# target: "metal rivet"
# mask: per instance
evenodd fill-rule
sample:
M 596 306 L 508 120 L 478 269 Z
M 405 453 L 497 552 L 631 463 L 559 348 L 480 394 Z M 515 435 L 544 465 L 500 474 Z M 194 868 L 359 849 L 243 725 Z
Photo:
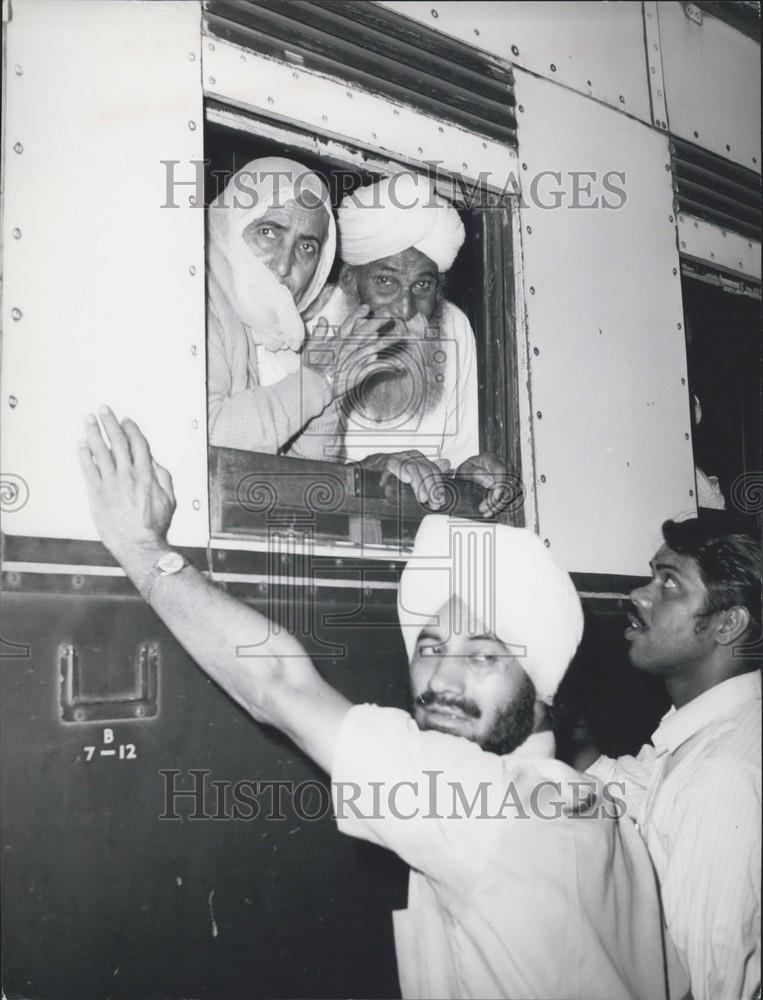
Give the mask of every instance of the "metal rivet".
M 263 581 L 262 581 L 258 583 L 258 590 L 261 592 L 266 592 L 268 587 L 267 582 Z
M 22 234 L 21 230 L 18 228 L 14 228 L 12 231 L 12 235 L 14 239 L 18 239 L 17 240 L 21 238 Z
M 665 165 L 665 170 L 669 172 L 671 168 L 671 164 L 667 163 Z
M 23 69 L 21 65 L 16 65 L 15 68 L 15 73 L 18 77 L 23 75 Z
M 714 259 L 715 257 L 714 251 L 713 253 L 711 250 L 710 256 Z
M 731 151 L 731 146 L 728 144 L 726 144 L 726 147 L 725 147 L 727 151 Z
M 189 51 L 188 56 L 189 61 L 194 62 L 196 58 L 196 54 L 194 52 L 190 52 Z
M 21 310 L 15 307 L 11 309 L 11 316 L 14 321 L 18 321 L 22 318 L 22 314 Z
M 678 272 L 676 267 L 672 268 L 672 274 L 675 276 Z
M 757 164 L 757 158 L 753 156 L 752 158 L 752 162 L 755 164 Z
M 544 538 L 544 543 L 545 547 L 549 548 L 551 543 L 550 542 L 550 541 L 547 537 L 545 540 Z
M 201 509 L 201 504 L 199 500 L 195 498 L 192 502 L 192 508 L 197 511 Z
M 522 170 L 526 171 L 528 168 L 527 163 L 522 163 L 521 166 Z
M 353 97 L 353 95 L 350 91 L 346 92 L 346 95 L 348 99 L 352 99 Z
M 378 138 L 377 133 L 373 132 L 372 131 L 371 135 L 374 140 L 375 140 Z
M 431 12 L 432 17 L 436 19 L 439 16 L 437 11 L 436 9 L 432 9 Z
M 619 99 L 618 97 L 620 103 L 623 104 L 625 103 L 625 98 L 623 95 L 619 95 Z
M 519 54 L 519 50 L 517 46 L 516 45 L 512 45 L 511 47 L 511 51 L 513 55 L 518 56 Z
M 10 395 L 8 400 L 10 408 L 16 408 L 18 404 L 18 399 L 14 395 Z
M 686 248 L 686 243 L 685 241 L 681 241 L 681 246 L 682 248 Z
M 656 70 L 654 66 L 651 66 L 650 68 L 650 72 L 653 74 L 657 73 L 656 72 Z
M 421 154 L 423 154 L 423 147 L 418 147 L 418 152 Z
M 592 86 L 592 82 L 591 80 L 587 80 L 586 82 L 588 87 L 590 87 Z
M 681 330 L 682 329 L 682 325 L 679 321 L 679 323 L 677 323 L 677 329 Z
M 540 479 L 541 483 L 546 483 L 546 478 L 545 474 L 540 475 Z
M 538 347 L 534 347 L 533 350 L 533 352 L 535 356 L 539 356 L 540 352 L 539 348 Z
M 191 276 L 195 276 L 197 270 L 195 265 L 190 265 L 188 271 L 189 269 L 189 273 Z
M 690 435 L 688 434 L 690 433 L 685 433 L 685 435 L 684 435 L 686 440 L 689 440 Z
M 215 46 L 211 41 L 208 45 L 209 52 L 210 51 L 215 51 Z
M 535 288 L 534 286 L 530 286 L 529 291 L 531 295 L 534 295 L 535 293 Z
M 197 430 L 199 427 L 199 422 L 197 419 L 193 419 L 192 422 L 192 429 Z
M 399 110 L 397 109 L 393 109 L 393 116 L 399 116 Z
M 532 234 L 532 227 L 528 225 L 526 228 L 527 235 L 528 234 Z
M 742 261 L 739 261 L 738 264 L 739 267 L 742 268 L 744 266 Z
M 195 196 L 189 196 L 189 206 L 192 207 L 196 207 L 197 203 L 197 200 Z
M 444 133 L 444 129 L 442 126 L 438 126 L 438 130 L 440 133 Z
M 536 414 L 537 419 L 542 419 L 542 411 L 537 411 Z
M 674 222 L 674 218 L 673 215 L 670 215 L 669 218 L 669 222 L 672 223 Z
M 196 125 L 195 121 L 191 120 L 189 120 L 188 125 L 189 130 L 191 131 L 195 131 L 196 129 Z
M 272 104 L 270 105 L 274 104 L 274 100 L 272 96 L 268 96 L 267 99 L 267 103 Z
M 327 122 L 328 120 L 327 116 L 322 114 L 321 119 L 323 122 Z
M 209 83 L 212 87 L 213 86 L 216 84 L 216 80 L 215 77 L 211 76 L 209 78 Z
M 524 106 L 520 104 L 518 107 L 518 111 L 521 113 L 525 112 L 524 111 Z
M 554 63 L 550 64 L 550 69 L 552 72 L 556 72 L 556 67 Z
M 145 714 L 145 708 L 142 706 L 136 706 L 134 712 L 136 717 L 143 717 Z
M 464 162 L 462 164 L 462 169 L 467 170 L 468 168 L 468 163 Z
M 694 496 L 694 492 L 693 489 L 690 489 L 689 492 L 689 496 L 692 497 Z
M 662 97 L 662 96 L 663 93 L 661 89 L 658 89 L 657 93 L 658 97 Z
M 85 713 L 83 709 L 77 709 L 73 711 L 73 716 L 76 721 L 83 721 L 85 718 Z
M 190 350 L 192 355 L 195 356 L 197 355 L 198 351 L 197 345 L 191 345 L 191 346 Z
M 474 27 L 473 31 L 476 36 L 479 36 L 480 34 L 480 33 L 479 29 L 475 28 Z
M 487 149 L 487 143 L 483 141 L 482 143 L 482 147 L 483 149 Z
M 694 224 L 694 228 L 697 229 L 699 228 L 699 226 L 698 222 L 695 221 Z
M 698 131 L 694 130 L 693 133 L 694 138 L 699 138 L 699 134 Z
M 686 380 L 685 377 L 682 377 L 681 380 L 681 384 L 684 385 L 686 384 Z
M 18 154 L 21 154 L 23 151 L 23 146 L 20 142 L 16 142 L 13 147 L 14 151 Z

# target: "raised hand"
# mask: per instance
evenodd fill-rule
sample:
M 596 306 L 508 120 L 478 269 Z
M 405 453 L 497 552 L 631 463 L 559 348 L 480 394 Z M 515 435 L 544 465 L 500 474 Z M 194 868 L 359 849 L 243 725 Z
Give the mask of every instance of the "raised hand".
M 505 463 L 493 453 L 485 452 L 469 458 L 458 467 L 455 474 L 457 478 L 468 479 L 485 489 L 486 495 L 479 506 L 480 513 L 486 518 L 494 517 L 522 499 L 522 485 L 517 476 L 511 474 Z
M 444 488 L 444 475 L 450 470 L 450 462 L 445 459 L 430 460 L 416 449 L 390 454 L 375 454 L 367 457 L 362 463 L 365 468 L 374 471 L 382 471 L 380 484 L 383 488 L 393 477 L 401 482 L 410 485 L 416 499 L 421 504 L 434 511 L 438 510 L 447 503 L 447 495 Z
M 79 456 L 86 483 L 91 512 L 103 542 L 120 563 L 135 549 L 145 548 L 153 550 L 166 546 L 166 536 L 176 505 L 171 475 L 152 458 L 148 442 L 136 423 L 129 419 L 124 419 L 121 425 L 110 408 L 105 406 L 98 410 L 105 435 L 96 417 L 90 413 L 85 420 L 85 439 L 80 443 Z

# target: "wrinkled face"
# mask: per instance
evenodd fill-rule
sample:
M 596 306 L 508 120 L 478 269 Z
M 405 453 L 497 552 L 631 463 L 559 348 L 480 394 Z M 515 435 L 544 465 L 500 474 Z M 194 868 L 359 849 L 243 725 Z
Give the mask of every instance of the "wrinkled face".
M 418 640 L 410 668 L 414 718 L 422 730 L 433 729 L 472 740 L 486 750 L 501 754 L 509 753 L 526 740 L 534 728 L 535 689 L 526 673 L 504 643 L 478 627 L 475 634 L 467 634 L 466 624 L 468 616 L 461 600 L 453 597 L 424 628 Z
M 674 552 L 664 544 L 651 562 L 652 578 L 648 584 L 633 591 L 630 596 L 633 606 L 628 616 L 629 624 L 624 634 L 630 644 L 629 657 L 634 667 L 667 679 L 693 670 L 695 666 L 712 652 L 714 645 L 710 632 L 696 618 L 698 612 L 703 610 L 708 594 L 697 564 L 691 557 Z
M 429 320 L 434 314 L 438 297 L 438 268 L 428 257 L 412 247 L 397 254 L 382 258 L 358 269 L 357 276 L 357 292 L 361 302 L 369 306 L 375 316 L 387 316 L 408 322 L 417 314 Z
M 275 274 L 290 291 L 297 303 L 314 275 L 320 256 L 321 249 L 328 232 L 328 218 L 325 208 L 320 205 L 314 207 L 291 200 L 282 205 L 270 208 L 265 214 L 253 222 L 244 230 L 243 237 L 253 254 Z

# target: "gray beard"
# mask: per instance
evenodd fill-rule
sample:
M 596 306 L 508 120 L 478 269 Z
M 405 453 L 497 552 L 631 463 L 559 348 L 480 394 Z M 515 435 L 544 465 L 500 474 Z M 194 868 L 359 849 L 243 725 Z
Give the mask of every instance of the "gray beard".
M 416 416 L 420 419 L 438 406 L 443 398 L 446 386 L 441 374 L 443 363 L 434 359 L 436 354 L 443 351 L 441 343 L 441 322 L 444 300 L 440 299 L 432 317 L 426 321 L 421 317 L 412 321 L 411 339 L 397 344 L 383 350 L 381 358 L 389 357 L 391 368 L 373 373 L 345 397 L 343 407 L 345 414 L 353 414 L 363 422 L 394 422 L 397 426 Z M 343 290 L 353 309 L 361 304 L 356 291 L 343 285 Z M 426 323 L 426 336 L 422 336 L 421 322 Z

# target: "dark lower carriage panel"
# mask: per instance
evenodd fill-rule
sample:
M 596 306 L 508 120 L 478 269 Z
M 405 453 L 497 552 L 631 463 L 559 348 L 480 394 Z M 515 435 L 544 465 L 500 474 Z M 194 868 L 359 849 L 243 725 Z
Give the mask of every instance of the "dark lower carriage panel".
M 319 771 L 280 735 L 256 725 L 199 670 L 138 598 L 5 592 L 2 611 L 3 867 L 3 986 L 7 997 L 85 1000 L 108 997 L 143 998 L 365 997 L 398 995 L 390 911 L 405 905 L 406 868 L 387 851 L 339 835 L 329 812 L 327 792 L 305 784 L 299 802 L 263 782 L 326 782 Z M 357 612 L 362 591 L 349 590 L 342 605 L 333 600 L 316 606 L 316 614 L 345 615 L 353 627 L 325 623 L 306 641 L 326 678 L 352 699 L 404 706 L 407 698 L 405 657 L 389 596 Z M 178 791 L 204 787 L 204 798 L 166 797 L 171 780 Z M 271 616 L 284 607 L 265 598 L 257 604 Z M 261 783 L 237 788 L 239 820 L 233 818 L 235 782 Z M 157 689 L 152 703 L 150 677 L 156 670 Z M 189 819 L 194 810 L 211 818 Z M 255 670 L 256 658 L 241 661 Z M 173 811 L 180 819 L 159 818 Z

